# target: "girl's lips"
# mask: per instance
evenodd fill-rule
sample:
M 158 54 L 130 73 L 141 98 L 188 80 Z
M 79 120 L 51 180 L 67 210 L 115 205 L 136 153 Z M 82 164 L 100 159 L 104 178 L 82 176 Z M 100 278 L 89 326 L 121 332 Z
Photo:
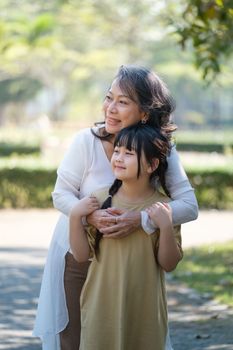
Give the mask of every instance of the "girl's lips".
M 121 170 L 125 170 L 125 167 L 117 166 L 115 165 L 114 167 L 117 171 L 118 169 Z

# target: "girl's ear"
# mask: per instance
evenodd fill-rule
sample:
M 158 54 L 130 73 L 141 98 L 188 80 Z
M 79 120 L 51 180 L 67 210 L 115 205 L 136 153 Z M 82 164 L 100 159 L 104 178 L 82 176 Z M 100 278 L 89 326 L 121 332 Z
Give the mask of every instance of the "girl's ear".
M 152 160 L 152 164 L 148 166 L 148 170 L 147 170 L 150 175 L 152 173 L 158 168 L 159 164 L 159 159 L 156 158 Z

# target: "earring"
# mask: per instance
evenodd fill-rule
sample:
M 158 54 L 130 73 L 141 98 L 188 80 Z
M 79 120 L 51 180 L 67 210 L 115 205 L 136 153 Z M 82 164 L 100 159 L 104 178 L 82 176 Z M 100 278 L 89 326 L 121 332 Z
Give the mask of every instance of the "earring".
M 146 124 L 147 122 L 147 120 L 146 119 L 142 119 L 141 122 L 141 124 Z

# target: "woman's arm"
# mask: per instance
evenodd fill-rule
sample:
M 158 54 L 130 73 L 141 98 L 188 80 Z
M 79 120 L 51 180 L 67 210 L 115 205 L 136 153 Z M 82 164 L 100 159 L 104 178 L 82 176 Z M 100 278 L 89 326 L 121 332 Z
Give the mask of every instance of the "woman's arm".
M 198 204 L 193 190 L 182 165 L 180 159 L 176 150 L 175 146 L 174 146 L 168 159 L 168 168 L 165 175 L 166 185 L 170 193 L 172 200 L 168 203 L 172 210 L 172 222 L 174 226 L 178 225 L 197 219 L 198 215 Z M 142 214 L 142 226 L 145 232 L 149 234 L 153 233 L 157 226 L 156 222 L 152 222 L 147 215 L 145 210 Z
M 82 130 L 81 132 L 77 133 L 58 168 L 57 173 L 57 178 L 54 190 L 52 193 L 54 207 L 66 215 L 70 215 L 69 214 L 72 208 L 78 203 L 79 199 L 79 194 L 80 186 L 84 178 L 87 167 L 88 160 L 90 156 L 88 150 L 88 140 L 86 136 L 87 132 L 86 130 Z M 90 138 L 89 143 L 92 143 Z
M 174 145 L 168 160 L 168 168 L 165 175 L 166 184 L 169 191 L 172 199 L 169 203 L 172 209 L 172 219 L 173 225 L 177 225 L 197 219 L 198 215 L 198 206 L 196 198 L 194 193 L 194 189 L 192 188 L 182 165 L 178 154 Z

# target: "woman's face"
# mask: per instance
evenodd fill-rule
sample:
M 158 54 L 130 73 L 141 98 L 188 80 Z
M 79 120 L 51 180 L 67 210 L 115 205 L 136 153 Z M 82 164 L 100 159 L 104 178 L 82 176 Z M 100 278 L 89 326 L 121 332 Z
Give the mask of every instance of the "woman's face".
M 118 84 L 117 80 L 114 80 L 106 96 L 103 104 L 103 108 L 105 119 L 105 128 L 108 133 L 114 134 L 118 133 L 122 129 L 126 127 L 137 123 L 145 117 L 145 112 L 140 111 L 138 104 L 128 97 L 120 88 Z

